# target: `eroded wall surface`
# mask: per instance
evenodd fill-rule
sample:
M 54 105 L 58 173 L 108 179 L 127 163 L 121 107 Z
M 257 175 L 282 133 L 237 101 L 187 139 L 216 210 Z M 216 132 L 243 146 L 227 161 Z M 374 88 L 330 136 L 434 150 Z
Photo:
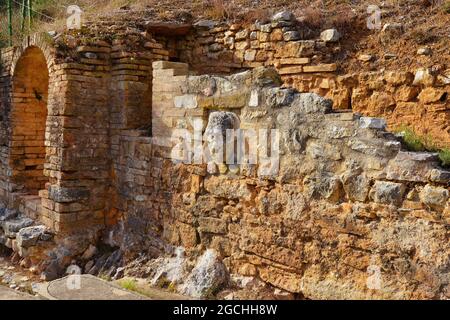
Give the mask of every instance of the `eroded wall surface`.
M 48 106 L 45 133 L 46 155 L 43 172 L 48 181 L 32 204 L 22 193 L 17 193 L 11 176 L 12 122 L 14 67 L 28 45 L 2 51 L 1 96 L 1 199 L 58 232 L 81 234 L 89 230 L 105 229 L 103 241 L 120 248 L 126 260 L 141 254 L 158 258 L 175 245 L 184 248 L 188 256 L 196 257 L 213 248 L 230 273 L 257 277 L 277 288 L 315 298 L 449 298 L 449 172 L 440 167 L 436 154 L 406 152 L 397 137 L 387 131 L 385 121 L 333 109 L 349 109 L 387 118 L 391 127 L 404 122 L 423 125 L 424 131 L 438 136 L 444 145 L 448 140 L 448 86 L 432 73 L 424 71 L 418 75 L 406 72 L 341 75 L 331 53 L 337 44 L 305 39 L 285 22 L 261 26 L 196 27 L 188 37 L 154 36 L 141 30 L 124 31 L 115 39 L 77 38 L 66 33 L 52 48 L 39 41 L 32 43 L 45 54 L 49 73 Z M 198 147 L 207 140 L 206 149 L 215 148 L 217 131 L 225 138 L 227 129 L 278 133 L 280 157 L 274 173 L 269 142 L 257 141 L 257 163 L 224 163 L 211 161 L 189 162 L 197 149 L 182 153 L 190 143 Z M 72 255 L 55 258 L 60 266 L 87 249 L 90 242 L 74 240 L 71 244 Z M 331 97 L 335 104 L 313 93 L 300 93 L 290 87 Z M 13 248 L 16 235 L 13 231 L 7 241 Z M 205 73 L 235 73 L 227 76 L 200 74 Z M 169 59 L 186 61 L 191 64 L 164 61 Z M 250 148 L 256 144 L 249 138 L 245 144 Z
M 153 64 L 153 135 L 151 140 L 138 131 L 122 139 L 120 161 L 127 175 L 120 193 L 123 205 L 122 218 L 109 235 L 110 242 L 125 249 L 132 256 L 130 248 L 149 252 L 157 256 L 164 252 L 166 243 L 185 248 L 188 255 L 195 256 L 209 248 L 216 250 L 230 273 L 258 277 L 276 287 L 311 298 L 419 298 L 424 299 L 448 297 L 449 279 L 448 269 L 450 248 L 448 243 L 449 203 L 449 172 L 440 167 L 435 154 L 406 152 L 398 138 L 386 131 L 384 120 L 364 117 L 348 112 L 332 112 L 331 102 L 311 93 L 299 93 L 291 89 L 278 87 L 281 82 L 275 70 L 260 68 L 226 77 L 187 75 L 187 66 L 179 63 L 158 62 Z M 203 163 L 199 165 L 173 162 L 173 157 L 187 161 L 192 153 L 174 152 L 185 137 L 192 137 L 191 144 L 201 139 L 215 143 L 209 137 L 214 128 L 223 133 L 228 129 L 277 129 L 280 135 L 279 172 L 267 174 L 267 153 L 258 153 L 258 164 Z M 195 133 L 195 119 L 204 119 L 200 136 Z M 258 152 L 264 149 L 264 143 L 258 143 Z
M 391 130 L 398 129 L 403 126 L 410 126 L 420 134 L 433 137 L 436 143 L 442 147 L 450 145 L 450 113 L 449 108 L 450 78 L 441 71 L 426 67 L 426 61 L 420 57 L 415 58 L 424 63 L 424 68 L 411 70 L 377 70 L 355 74 L 348 74 L 340 67 L 349 53 L 342 48 L 341 41 L 345 41 L 345 36 L 326 36 L 318 39 L 313 32 L 291 20 L 276 20 L 248 25 L 234 24 L 221 24 L 210 21 L 197 24 L 186 37 L 179 39 L 161 39 L 161 43 L 166 43 L 172 56 L 190 64 L 199 74 L 218 73 L 227 74 L 247 68 L 262 66 L 274 66 L 280 74 L 285 84 L 302 92 L 314 92 L 333 100 L 335 109 L 350 109 L 368 116 L 386 118 Z M 367 57 L 361 64 L 370 63 L 374 57 Z M 382 37 L 391 37 L 387 31 Z M 363 52 L 357 54 L 364 58 Z

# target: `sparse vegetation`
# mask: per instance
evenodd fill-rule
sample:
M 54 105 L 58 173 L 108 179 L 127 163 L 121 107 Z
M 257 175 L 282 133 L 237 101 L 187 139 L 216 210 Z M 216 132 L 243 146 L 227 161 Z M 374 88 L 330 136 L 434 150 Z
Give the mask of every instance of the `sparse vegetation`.
M 120 279 L 122 280 L 118 281 L 119 285 L 123 288 L 127 290 L 135 292 L 139 292 L 136 281 L 132 279 Z
M 444 12 L 448 14 L 450 14 L 450 1 L 446 1 L 443 5 L 442 7 Z
M 324 18 L 321 8 L 308 7 L 300 14 L 302 22 L 306 24 L 308 27 L 313 28 L 320 28 L 324 23 Z
M 215 20 L 227 20 L 231 18 L 232 18 L 234 10 L 233 9 L 232 5 L 229 1 L 221 0 L 210 0 L 206 7 L 205 14 Z
M 439 153 L 439 157 L 443 166 L 446 167 L 450 167 L 450 148 L 443 148 Z
M 446 167 L 450 167 L 450 149 L 446 148 L 440 149 L 429 135 L 419 135 L 410 127 L 404 125 L 395 130 L 395 131 L 402 134 L 403 141 L 407 149 L 411 151 L 422 152 L 420 151 L 437 152 L 442 166 Z

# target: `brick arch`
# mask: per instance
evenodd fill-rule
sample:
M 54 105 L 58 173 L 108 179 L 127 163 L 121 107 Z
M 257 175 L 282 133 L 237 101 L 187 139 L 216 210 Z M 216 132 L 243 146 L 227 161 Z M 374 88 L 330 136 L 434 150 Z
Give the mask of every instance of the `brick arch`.
M 45 142 L 49 95 L 53 91 L 50 87 L 52 83 L 51 78 L 54 62 L 51 48 L 42 36 L 33 36 L 22 46 L 17 48 L 12 60 L 11 71 L 12 78 L 11 85 L 11 108 L 9 113 L 10 131 L 10 147 L 9 164 L 11 172 L 11 190 L 23 193 L 36 195 L 44 188 L 49 179 L 44 175 L 44 166 L 46 159 L 46 153 Z
M 55 61 L 55 54 L 56 50 L 52 45 L 52 41 L 46 33 L 39 33 L 41 34 L 36 34 L 23 41 L 22 45 L 15 48 L 15 51 L 11 61 L 11 65 L 10 74 L 13 76 L 18 62 L 21 57 L 28 48 L 32 47 L 36 47 L 40 49 L 44 55 L 49 73 L 50 75 L 54 71 Z

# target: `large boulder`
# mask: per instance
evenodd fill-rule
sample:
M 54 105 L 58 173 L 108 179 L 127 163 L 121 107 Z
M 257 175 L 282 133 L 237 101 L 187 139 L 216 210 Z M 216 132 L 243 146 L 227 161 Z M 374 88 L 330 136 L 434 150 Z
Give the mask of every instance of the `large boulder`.
M 209 249 L 198 260 L 196 265 L 186 280 L 180 288 L 180 291 L 184 294 L 197 298 L 204 298 L 212 296 L 216 292 L 224 285 L 228 282 L 228 274 L 225 267 L 218 257 L 217 253 L 213 250 Z

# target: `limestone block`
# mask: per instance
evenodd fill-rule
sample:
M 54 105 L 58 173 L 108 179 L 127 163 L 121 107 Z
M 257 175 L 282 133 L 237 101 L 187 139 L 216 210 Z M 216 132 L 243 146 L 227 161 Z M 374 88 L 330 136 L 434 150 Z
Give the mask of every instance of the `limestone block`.
M 347 172 L 341 176 L 341 180 L 343 185 L 344 190 L 350 200 L 356 201 L 365 202 L 369 193 L 370 187 L 370 179 L 366 175 L 362 174 L 356 174 L 353 172 Z
M 249 48 L 250 46 L 250 45 L 249 41 L 237 41 L 239 42 L 235 42 L 234 47 L 235 45 L 236 50 L 245 50 Z
M 180 235 L 180 239 L 182 243 L 185 248 L 192 248 L 196 246 L 198 242 L 198 237 L 196 229 L 194 228 L 190 225 L 182 223 L 178 223 L 178 227 Z
M 437 88 L 429 87 L 422 90 L 418 97 L 421 103 L 428 104 L 439 102 L 443 100 L 445 97 L 447 93 L 443 90 Z
M 416 71 L 413 82 L 413 85 L 420 86 L 418 85 L 431 86 L 435 83 L 435 79 L 434 74 L 433 76 L 431 72 L 428 68 L 426 69 L 420 69 Z
M 198 105 L 197 100 L 197 96 L 193 94 L 188 94 L 186 95 L 178 96 L 174 97 L 174 104 L 176 108 L 193 109 L 197 108 Z
M 254 61 L 256 56 L 257 51 L 255 50 L 246 50 L 245 54 L 244 55 L 244 60 L 247 61 Z
M 311 66 L 304 66 L 303 68 L 303 72 L 326 72 L 333 72 L 337 70 L 337 65 L 334 63 L 330 64 L 326 64 Z
M 234 179 L 229 179 L 225 176 L 210 176 L 205 179 L 204 184 L 205 190 L 214 195 L 218 197 L 233 199 L 243 199 L 250 200 L 252 194 L 250 190 L 245 182 Z
M 266 91 L 266 99 L 265 104 L 273 108 L 286 106 L 292 103 L 297 96 L 294 90 L 289 88 L 285 89 L 277 88 L 272 88 Z M 299 100 L 303 99 L 300 96 Z
M 56 202 L 78 202 L 76 201 L 87 199 L 90 195 L 90 191 L 84 188 L 69 188 L 61 187 L 54 185 L 53 184 L 50 188 L 49 193 L 49 199 L 50 199 Z
M 188 70 L 188 64 L 184 63 L 177 62 L 161 61 L 156 61 L 152 63 L 152 68 L 155 69 L 175 69 Z
M 30 227 L 22 228 L 17 234 L 16 240 L 19 247 L 29 248 L 36 245 L 39 240 L 44 241 L 49 240 L 52 236 L 48 231 L 47 227 L 43 226 L 32 226 Z
M 387 126 L 386 120 L 381 118 L 363 117 L 362 116 L 359 120 L 359 127 L 363 129 L 368 129 L 385 130 Z
M 279 62 L 282 65 L 294 65 L 301 64 L 301 65 L 310 63 L 310 58 L 282 58 L 284 59 L 280 59 Z
M 4 232 L 7 237 L 14 238 L 16 237 L 16 233 L 20 231 L 22 229 L 31 226 L 34 222 L 32 219 L 25 217 L 18 216 L 17 218 L 3 222 L 3 228 Z
M 448 171 L 440 169 L 432 169 L 429 174 L 429 180 L 432 182 L 441 183 L 446 184 L 450 182 L 450 171 Z
M 286 41 L 293 41 L 301 39 L 301 34 L 297 31 L 290 31 L 283 33 L 283 39 Z
M 418 87 L 402 86 L 398 88 L 397 89 L 394 96 L 396 101 L 404 102 L 408 102 L 414 100 L 417 96 L 419 92 L 417 88 Z
M 370 192 L 370 196 L 372 200 L 378 203 L 393 205 L 400 206 L 403 200 L 404 195 L 406 188 L 404 184 L 391 182 L 381 181 L 376 181 L 372 188 Z
M 283 31 L 281 29 L 277 28 L 275 29 L 273 29 L 270 36 L 270 40 L 274 42 L 283 40 Z
M 443 210 L 449 198 L 449 190 L 442 187 L 437 187 L 427 184 L 422 190 L 420 194 L 420 199 L 425 205 L 434 210 L 439 211 Z
M 250 97 L 248 105 L 251 107 L 258 107 L 259 105 L 259 90 L 255 89 L 251 91 Z
M 302 73 L 303 71 L 303 67 L 301 66 L 296 66 L 292 67 L 284 67 L 279 69 L 279 74 L 281 75 L 298 74 Z
M 326 30 L 325 30 L 321 33 L 320 38 L 322 41 L 329 42 L 338 42 L 341 36 L 339 32 L 335 29 L 328 29 Z
M 226 222 L 221 219 L 209 217 L 201 217 L 198 219 L 199 227 L 199 231 L 203 233 L 225 234 L 227 231 L 227 226 Z
M 271 19 L 273 21 L 290 21 L 295 20 L 295 18 L 294 14 L 290 11 L 284 10 L 285 11 L 281 11 L 274 14 Z
M 390 71 L 385 74 L 384 78 L 388 84 L 395 86 L 407 85 L 411 85 L 414 79 L 414 75 L 413 74 L 409 72 Z
M 262 32 L 261 36 L 268 37 L 271 32 L 272 31 L 272 27 L 270 23 L 266 24 L 264 24 L 260 25 L 260 31 Z M 266 41 L 268 41 L 268 38 L 265 40 Z M 264 41 L 263 40 L 260 39 L 260 41 Z
M 247 38 L 249 35 L 249 31 L 248 29 L 244 29 L 240 31 L 235 34 L 235 40 L 238 40 L 236 41 L 247 39 Z
M 293 102 L 291 108 L 296 111 L 303 114 L 318 113 L 326 113 L 331 111 L 332 107 L 332 101 L 324 98 L 314 93 L 302 93 L 300 94 L 296 94 Z
M 386 169 L 387 173 L 387 179 L 400 181 L 423 182 L 427 182 L 431 171 L 438 165 L 437 155 L 432 153 L 420 152 L 406 152 L 400 151 L 394 159 L 390 160 Z

